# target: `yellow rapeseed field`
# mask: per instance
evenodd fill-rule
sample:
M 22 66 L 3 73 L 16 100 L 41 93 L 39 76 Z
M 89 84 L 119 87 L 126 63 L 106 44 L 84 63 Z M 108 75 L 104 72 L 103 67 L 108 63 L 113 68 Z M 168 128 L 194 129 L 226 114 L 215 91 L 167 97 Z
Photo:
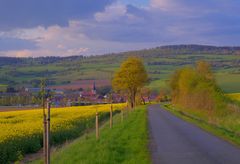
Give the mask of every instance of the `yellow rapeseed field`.
M 1 112 L 0 115 L 0 142 L 2 142 L 7 139 L 14 137 L 18 137 L 23 136 L 30 135 L 34 133 L 39 133 L 37 132 L 42 131 L 42 110 L 38 109 L 34 110 L 35 109 L 31 110 L 13 111 L 5 112 Z M 56 108 L 52 108 L 51 111 L 51 130 L 54 131 L 59 129 L 57 128 L 64 128 L 66 129 L 71 128 L 69 123 L 75 120 L 80 119 L 87 118 L 93 115 L 95 115 L 97 108 L 98 112 L 109 112 L 110 106 L 111 105 L 96 105 L 94 106 L 86 106 L 72 107 Z M 121 108 L 125 104 L 116 104 L 115 106 L 114 104 L 114 109 Z
M 3 152 L 0 151 L 1 154 L 7 152 L 4 157 L 4 154 L 0 155 L 0 163 L 10 158 L 9 153 L 14 153 L 19 150 L 21 154 L 28 153 L 32 151 L 34 152 L 41 147 L 43 126 L 42 111 L 41 109 L 32 110 L 12 111 L 4 112 L 0 112 L 0 149 L 5 149 Z M 100 115 L 104 116 L 106 118 L 108 117 L 108 113 L 110 109 L 110 104 L 104 105 L 82 106 L 76 107 L 54 108 L 51 109 L 51 131 L 54 143 L 64 142 L 68 138 L 72 138 L 76 137 L 76 135 L 82 133 L 76 132 L 86 129 L 89 125 L 94 126 L 94 120 L 95 114 L 97 109 Z M 123 109 L 126 105 L 124 104 L 114 104 L 113 107 L 114 111 L 118 109 Z M 32 146 L 36 143 L 35 147 Z M 15 160 L 16 157 L 12 159 Z
M 240 101 L 240 93 L 231 93 L 233 94 L 229 94 L 227 95 L 233 99 Z

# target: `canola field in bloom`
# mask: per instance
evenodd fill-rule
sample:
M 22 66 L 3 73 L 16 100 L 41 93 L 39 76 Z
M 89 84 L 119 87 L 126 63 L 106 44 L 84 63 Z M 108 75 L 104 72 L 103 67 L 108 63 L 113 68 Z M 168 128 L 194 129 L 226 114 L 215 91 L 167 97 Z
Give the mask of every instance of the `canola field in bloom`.
M 229 94 L 227 95 L 233 99 L 240 101 L 240 93 L 231 93 L 233 94 Z
M 43 114 L 41 109 L 37 109 L 33 110 L 12 111 L 6 112 L 0 112 L 0 163 L 5 163 L 11 161 L 20 160 L 24 154 L 28 153 L 32 153 L 37 151 L 42 148 L 43 130 Z M 54 108 L 51 109 L 51 133 L 50 137 L 51 141 L 51 145 L 59 144 L 71 139 L 75 138 L 81 135 L 86 129 L 94 127 L 95 123 L 95 114 L 97 109 L 99 116 L 99 121 L 109 118 L 110 104 L 105 105 L 82 106 L 76 107 Z M 121 109 L 125 108 L 125 104 L 114 104 L 113 109 L 114 113 Z

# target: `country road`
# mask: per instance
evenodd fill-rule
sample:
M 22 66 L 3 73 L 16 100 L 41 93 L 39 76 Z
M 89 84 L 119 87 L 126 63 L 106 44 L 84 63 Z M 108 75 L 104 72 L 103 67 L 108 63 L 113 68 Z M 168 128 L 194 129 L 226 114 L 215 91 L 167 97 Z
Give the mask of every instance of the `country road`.
M 150 134 L 150 149 L 152 157 L 152 162 L 158 164 L 240 164 L 240 148 L 238 148 L 221 139 L 218 138 L 204 131 L 197 127 L 178 118 L 167 111 L 163 109 L 161 109 L 160 105 L 151 105 L 148 109 L 148 114 Z

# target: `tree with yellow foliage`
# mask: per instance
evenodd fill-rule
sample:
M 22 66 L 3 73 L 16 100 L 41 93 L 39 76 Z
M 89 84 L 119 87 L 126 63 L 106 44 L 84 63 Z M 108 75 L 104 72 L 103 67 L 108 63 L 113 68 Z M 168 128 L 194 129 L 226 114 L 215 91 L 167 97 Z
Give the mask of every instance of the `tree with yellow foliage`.
M 147 83 L 148 79 L 148 76 L 143 63 L 142 60 L 136 57 L 129 57 L 127 60 L 122 63 L 120 68 L 114 75 L 112 82 L 113 89 L 118 92 L 121 92 L 127 95 L 129 101 L 132 109 L 135 105 L 136 101 L 136 96 L 137 94 L 143 86 Z
M 195 67 L 185 67 L 176 71 L 170 80 L 170 86 L 172 90 L 172 102 L 175 104 L 180 105 L 186 108 L 197 109 L 202 109 L 211 110 L 215 109 L 220 103 L 221 105 L 220 101 L 223 100 L 222 92 L 218 86 L 217 85 L 212 72 L 211 69 L 210 64 L 205 61 L 200 61 L 198 62 L 197 62 Z

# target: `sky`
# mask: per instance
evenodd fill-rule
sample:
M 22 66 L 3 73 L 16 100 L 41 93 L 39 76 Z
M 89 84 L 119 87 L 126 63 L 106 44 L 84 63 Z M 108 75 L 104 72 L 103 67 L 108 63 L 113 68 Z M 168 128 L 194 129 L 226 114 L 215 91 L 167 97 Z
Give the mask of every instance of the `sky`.
M 240 1 L 236 0 L 137 0 L 41 0 L 37 1 L 31 0 L 0 0 L 0 56 L 23 57 L 53 56 L 92 55 L 98 55 L 102 54 L 149 48 L 164 45 L 189 44 L 199 44 L 221 46 L 240 46 Z

